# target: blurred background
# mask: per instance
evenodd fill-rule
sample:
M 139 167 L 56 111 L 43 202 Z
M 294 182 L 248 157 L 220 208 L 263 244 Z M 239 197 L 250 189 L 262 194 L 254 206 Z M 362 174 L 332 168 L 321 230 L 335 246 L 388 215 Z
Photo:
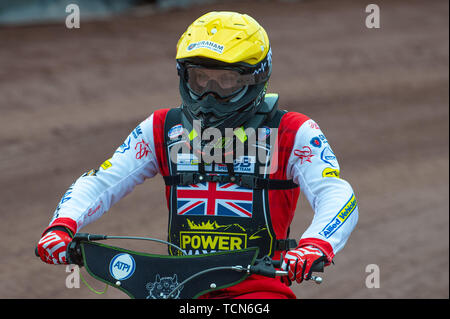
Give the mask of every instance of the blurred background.
M 449 298 L 449 72 L 449 3 L 444 0 L 376 0 L 380 10 L 380 28 L 366 28 L 367 1 L 349 0 L 260 1 L 254 0 L 237 1 L 37 0 L 0 0 L 0 276 L 0 298 L 128 298 L 114 287 L 99 297 L 83 285 L 70 289 L 66 287 L 67 267 L 46 265 L 34 256 L 33 250 L 61 197 L 76 178 L 109 158 L 135 126 L 157 109 L 180 106 L 175 60 L 175 45 L 187 26 L 204 13 L 215 10 L 231 10 L 252 15 L 266 30 L 272 45 L 274 67 L 268 90 L 280 94 L 280 108 L 303 113 L 314 119 L 325 133 L 340 162 L 341 174 L 354 188 L 360 211 L 359 223 L 344 249 L 337 254 L 334 265 L 327 268 L 321 285 L 306 282 L 292 287 L 298 298 Z M 96 222 L 85 227 L 82 231 L 115 235 L 150 236 L 166 240 L 167 220 L 162 178 L 157 176 L 138 187 Z M 312 221 L 313 211 L 302 194 L 290 233 L 299 237 Z M 80 7 L 80 27 L 66 28 L 66 6 L 75 3 Z M 163 254 L 167 249 L 157 244 L 127 242 L 125 247 Z M 367 288 L 370 265 L 376 265 L 380 272 L 380 288 Z M 95 289 L 102 290 L 105 285 L 90 278 L 82 268 L 81 273 Z

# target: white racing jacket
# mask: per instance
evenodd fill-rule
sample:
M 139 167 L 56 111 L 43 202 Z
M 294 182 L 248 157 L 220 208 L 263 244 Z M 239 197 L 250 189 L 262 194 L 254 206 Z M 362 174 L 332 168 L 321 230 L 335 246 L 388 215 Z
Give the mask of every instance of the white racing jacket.
M 301 113 L 287 112 L 281 120 L 278 135 L 278 143 L 284 148 L 278 159 L 278 165 L 285 179 L 292 179 L 300 188 L 309 202 L 314 212 L 313 220 L 302 235 L 298 246 L 312 244 L 320 248 L 331 261 L 335 254 L 343 248 L 358 219 L 358 208 L 354 193 L 349 183 L 339 177 L 339 165 L 333 150 L 318 125 L 311 119 Z M 98 219 L 118 201 L 132 191 L 135 186 L 163 171 L 162 154 L 163 145 L 161 136 L 163 132 L 165 110 L 159 110 L 140 123 L 117 149 L 114 154 L 99 167 L 84 174 L 75 181 L 66 192 L 59 203 L 49 226 L 63 225 L 75 233 L 84 226 Z M 285 238 L 287 230 L 293 219 L 295 207 L 287 209 L 275 205 L 271 210 L 272 222 L 277 238 Z

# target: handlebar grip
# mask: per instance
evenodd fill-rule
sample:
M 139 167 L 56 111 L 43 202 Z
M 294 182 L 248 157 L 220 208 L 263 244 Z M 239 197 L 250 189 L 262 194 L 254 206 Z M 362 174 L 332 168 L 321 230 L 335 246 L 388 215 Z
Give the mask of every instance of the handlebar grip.
M 315 264 L 313 264 L 311 268 L 312 272 L 324 272 L 324 269 L 325 263 L 323 260 Z
M 260 265 L 256 265 L 254 266 L 250 266 L 250 273 L 274 278 L 276 277 L 276 273 L 275 269 L 265 268 L 264 266 Z
M 272 260 L 272 265 L 276 268 L 280 268 L 282 264 L 282 260 Z
M 80 266 L 83 266 L 82 258 L 80 254 L 77 250 L 76 247 L 76 243 L 71 246 L 70 249 L 67 249 L 67 260 L 69 264 L 71 263 L 76 264 Z M 38 249 L 38 246 L 36 246 L 34 252 L 36 257 L 40 257 Z
M 320 261 L 312 265 L 311 269 L 311 273 L 314 272 L 324 272 L 325 261 L 324 260 L 320 260 Z M 322 278 L 317 276 L 311 275 L 310 279 L 316 283 L 317 284 L 319 284 L 323 282 Z M 277 268 L 281 268 L 282 261 L 280 260 L 272 260 L 272 265 Z M 288 275 L 286 271 L 275 271 L 276 275 L 286 276 Z
M 324 272 L 324 269 L 325 263 L 323 260 L 313 265 L 312 266 L 311 270 L 313 271 L 311 272 Z M 272 260 L 272 265 L 276 268 L 280 268 L 282 264 L 282 260 Z

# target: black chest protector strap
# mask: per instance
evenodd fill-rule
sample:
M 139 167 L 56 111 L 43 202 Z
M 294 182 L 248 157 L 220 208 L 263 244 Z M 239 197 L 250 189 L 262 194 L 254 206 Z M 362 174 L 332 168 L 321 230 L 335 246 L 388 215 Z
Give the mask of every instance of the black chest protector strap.
M 268 179 L 250 175 L 211 175 L 195 173 L 179 173 L 176 175 L 164 176 L 165 185 L 170 186 L 178 185 L 185 186 L 205 182 L 232 183 L 236 184 L 242 187 L 253 189 L 264 189 L 275 190 L 292 189 L 299 186 L 291 180 L 286 180 Z
M 275 243 L 275 250 L 278 251 L 287 251 L 291 249 L 297 248 L 297 241 L 294 239 L 277 239 Z

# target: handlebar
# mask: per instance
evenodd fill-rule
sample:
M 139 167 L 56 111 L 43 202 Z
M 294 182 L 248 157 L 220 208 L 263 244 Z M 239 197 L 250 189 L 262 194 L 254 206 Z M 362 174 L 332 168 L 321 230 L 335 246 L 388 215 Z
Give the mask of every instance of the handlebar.
M 258 248 L 249 248 L 256 253 L 253 260 L 245 258 L 243 264 L 238 264 L 244 260 L 234 257 L 230 260 L 226 260 L 235 255 L 250 249 L 236 251 L 236 253 L 231 251 L 226 254 L 230 257 L 223 256 L 222 262 L 211 265 L 205 264 L 199 268 L 193 268 L 185 274 L 189 277 L 180 283 L 164 298 L 177 298 L 177 293 L 179 294 L 185 284 L 189 282 L 189 285 L 193 285 L 191 279 L 200 278 L 205 274 L 215 271 L 232 271 L 228 276 L 235 272 L 243 273 L 248 275 L 253 274 L 274 278 L 278 276 L 287 276 L 288 272 L 280 269 L 282 264 L 282 260 L 273 260 L 270 256 L 265 256 L 259 259 L 255 259 L 257 254 Z M 193 259 L 194 256 L 186 256 L 185 252 L 179 247 L 166 241 L 152 238 L 142 237 L 120 236 L 111 236 L 81 233 L 77 233 L 67 247 L 66 256 L 68 264 L 76 264 L 80 266 L 85 266 L 91 275 L 88 265 L 92 262 L 99 263 L 104 263 L 104 257 L 96 258 L 99 255 L 90 253 L 91 258 L 87 258 L 85 250 L 89 245 L 91 247 L 101 245 L 105 250 L 113 249 L 112 256 L 118 252 L 122 248 L 99 244 L 95 244 L 94 241 L 109 239 L 133 239 L 155 241 L 161 243 L 167 244 L 179 250 L 185 263 Z M 148 255 L 150 259 L 146 261 L 151 267 L 159 272 L 161 265 L 156 261 L 166 258 L 174 258 L 174 256 Z M 324 262 L 312 266 L 312 272 L 323 272 Z M 308 278 L 318 284 L 322 283 L 322 278 L 313 275 Z M 119 288 L 123 283 L 119 280 L 113 283 Z M 37 246 L 35 250 L 35 255 L 39 257 Z M 212 283 L 210 288 L 215 288 Z M 127 252 L 133 254 L 132 250 Z M 195 285 L 199 284 L 197 279 Z
M 289 271 L 279 270 L 275 268 L 281 268 L 282 260 L 274 260 L 269 257 L 270 256 L 266 256 L 261 259 L 257 259 L 254 265 L 250 265 L 246 268 L 238 268 L 241 266 L 236 266 L 235 270 L 240 271 L 245 271 L 250 274 L 255 274 L 275 278 L 273 277 L 280 276 L 287 276 Z M 321 262 L 312 266 L 312 272 L 323 272 L 324 267 L 324 263 L 322 260 Z M 317 276 L 312 275 L 310 279 L 314 281 L 315 283 L 319 284 L 322 282 L 322 278 Z

